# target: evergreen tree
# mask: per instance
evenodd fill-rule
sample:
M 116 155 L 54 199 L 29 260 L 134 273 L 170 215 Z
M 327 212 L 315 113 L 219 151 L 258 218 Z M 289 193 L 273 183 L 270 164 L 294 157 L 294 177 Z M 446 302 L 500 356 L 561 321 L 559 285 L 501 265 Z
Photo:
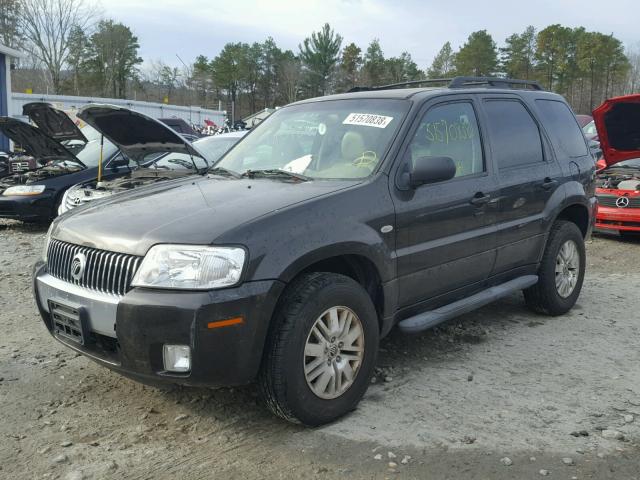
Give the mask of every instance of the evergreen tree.
M 454 65 L 458 75 L 489 76 L 496 73 L 498 65 L 498 60 L 496 46 L 491 36 L 484 29 L 473 33 L 469 36 L 467 41 L 455 56 Z
M 327 22 L 319 32 L 312 32 L 311 37 L 307 37 L 299 47 L 300 52 L 299 56 L 305 71 L 307 78 L 308 85 L 311 95 L 324 95 L 330 92 L 332 87 L 332 82 L 339 59 L 339 54 L 342 41 L 342 37 L 334 32 Z
M 445 78 L 452 75 L 455 67 L 453 65 L 455 57 L 450 42 L 447 41 L 443 46 L 435 57 L 431 65 L 427 71 L 427 77 L 431 79 Z

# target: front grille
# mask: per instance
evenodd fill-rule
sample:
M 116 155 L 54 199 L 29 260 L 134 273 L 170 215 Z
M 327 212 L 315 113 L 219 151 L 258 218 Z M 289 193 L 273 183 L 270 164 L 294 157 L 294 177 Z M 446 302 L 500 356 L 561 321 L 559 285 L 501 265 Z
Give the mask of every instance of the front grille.
M 597 197 L 599 205 L 610 207 L 619 208 L 640 208 L 640 197 L 627 197 L 629 200 L 629 205 L 626 207 L 617 207 L 616 202 L 621 197 L 613 195 L 598 195 Z
M 142 259 L 141 257 L 80 246 L 56 240 L 51 240 L 48 248 L 47 261 L 47 268 L 50 275 L 65 281 L 95 291 L 120 296 L 124 295 L 130 288 L 131 281 Z M 78 254 L 83 254 L 86 259 L 84 271 L 78 279 L 73 278 L 71 273 L 73 259 Z
M 24 161 L 26 162 L 13 162 L 9 165 L 11 165 L 11 169 L 10 169 L 12 173 L 16 173 L 25 172 L 29 170 L 30 168 L 29 162 Z

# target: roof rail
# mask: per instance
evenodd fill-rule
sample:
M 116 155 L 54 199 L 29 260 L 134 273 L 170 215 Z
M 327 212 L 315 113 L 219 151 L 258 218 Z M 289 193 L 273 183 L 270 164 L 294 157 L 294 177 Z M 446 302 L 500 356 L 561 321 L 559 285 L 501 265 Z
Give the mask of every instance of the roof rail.
M 354 87 L 347 92 L 349 93 L 364 91 L 369 91 L 384 90 L 402 87 L 427 84 L 447 84 L 454 80 L 451 78 L 440 78 L 438 79 L 429 79 L 415 80 L 391 84 L 380 86 L 369 87 L 359 86 Z
M 422 85 L 439 84 L 445 84 L 449 88 L 461 88 L 479 86 L 485 85 L 489 87 L 511 89 L 517 85 L 530 88 L 536 90 L 545 90 L 537 81 L 507 78 L 491 77 L 458 76 L 454 78 L 424 79 L 371 87 L 361 86 L 357 86 L 350 89 L 348 93 L 364 91 L 374 91 Z
M 507 78 L 491 77 L 458 76 L 451 80 L 449 84 L 449 88 L 460 88 L 485 85 L 492 87 L 503 88 L 514 88 L 514 86 L 519 85 L 526 87 L 530 87 L 535 90 L 544 90 L 542 86 L 537 81 L 529 80 Z

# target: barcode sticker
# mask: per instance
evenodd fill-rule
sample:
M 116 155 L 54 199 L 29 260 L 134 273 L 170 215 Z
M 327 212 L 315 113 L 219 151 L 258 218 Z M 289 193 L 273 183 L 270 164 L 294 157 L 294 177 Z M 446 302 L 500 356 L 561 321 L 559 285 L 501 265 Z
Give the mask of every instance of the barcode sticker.
M 368 126 L 378 128 L 386 128 L 390 123 L 393 119 L 393 117 L 372 114 L 360 113 L 350 113 L 347 117 L 343 122 L 343 124 L 351 125 Z

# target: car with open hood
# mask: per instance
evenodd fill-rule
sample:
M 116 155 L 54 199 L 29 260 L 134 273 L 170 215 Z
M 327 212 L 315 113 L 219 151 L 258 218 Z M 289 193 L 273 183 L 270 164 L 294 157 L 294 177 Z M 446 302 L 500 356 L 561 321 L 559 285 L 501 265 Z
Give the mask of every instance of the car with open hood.
M 585 246 L 595 214 L 595 164 L 575 116 L 565 100 L 532 81 L 496 78 L 459 77 L 442 86 L 443 79 L 380 87 L 301 101 L 275 111 L 228 152 L 204 175 L 194 175 L 124 192 L 87 205 L 57 218 L 48 231 L 42 260 L 34 267 L 34 294 L 44 325 L 55 339 L 104 366 L 142 382 L 207 386 L 257 383 L 266 405 L 278 416 L 311 426 L 331 422 L 355 408 L 372 380 L 381 338 L 396 325 L 405 333 L 420 332 L 500 298 L 523 290 L 526 304 L 538 313 L 561 316 L 573 307 L 580 293 L 586 267 Z M 143 155 L 141 133 L 122 125 L 117 141 L 130 155 Z
M 6 157 L 7 168 L 0 171 L 0 177 L 36 169 L 49 163 L 51 152 L 60 148 L 60 143 L 65 148 L 75 154 L 81 150 L 88 141 L 80 129 L 66 113 L 47 102 L 32 102 L 24 105 L 22 113 L 39 129 L 35 132 L 32 126 L 15 118 L 7 117 L 0 118 L 0 131 L 20 147 L 20 151 L 15 151 Z
M 0 179 L 0 218 L 8 218 L 31 222 L 47 222 L 56 216 L 63 194 L 71 185 L 97 177 L 101 157 L 105 178 L 110 178 L 121 175 L 130 171 L 128 159 L 121 155 L 115 145 L 101 138 L 91 127 L 85 126 L 82 130 L 87 133 L 88 141 L 76 155 L 37 128 L 15 119 L 14 126 L 23 133 L 21 144 L 23 148 L 35 153 L 39 162 L 46 160 L 45 164 L 24 172 L 15 173 Z
M 640 95 L 630 95 L 608 99 L 593 112 L 603 157 L 598 161 L 597 184 L 596 194 L 598 199 L 598 205 L 596 221 L 596 228 L 611 231 L 617 231 L 623 236 L 640 234 Z
M 133 169 L 125 175 L 99 182 L 95 179 L 75 185 L 66 191 L 57 212 L 61 214 L 93 201 L 109 197 L 114 194 L 194 174 L 206 174 L 208 168 L 242 138 L 246 132 L 239 132 L 196 139 L 193 143 L 186 140 L 182 134 L 178 134 L 164 122 L 125 108 L 107 105 L 89 105 L 78 111 L 78 117 L 101 133 L 114 144 L 132 161 Z

